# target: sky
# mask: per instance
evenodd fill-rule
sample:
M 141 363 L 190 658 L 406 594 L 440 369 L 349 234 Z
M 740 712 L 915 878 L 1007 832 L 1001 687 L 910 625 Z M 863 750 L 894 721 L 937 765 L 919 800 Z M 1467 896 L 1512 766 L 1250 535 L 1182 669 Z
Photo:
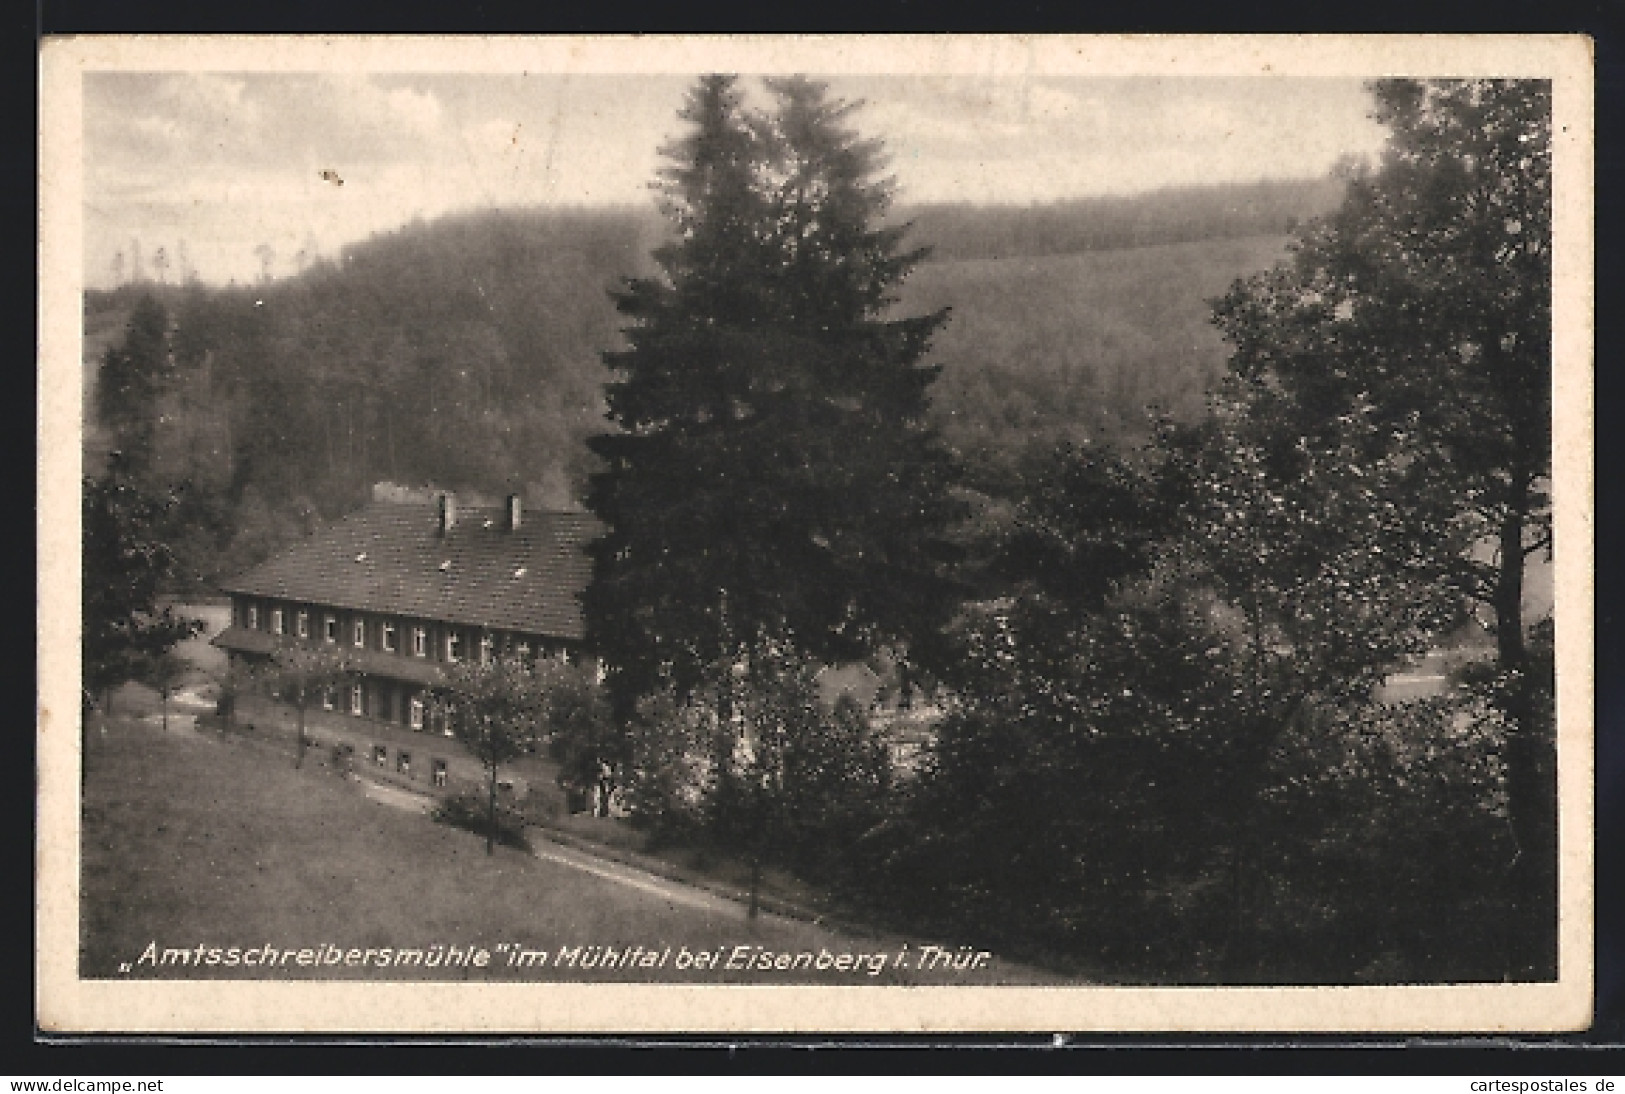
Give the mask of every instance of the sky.
M 650 205 L 660 147 L 684 130 L 678 113 L 692 74 L 103 72 L 83 76 L 84 276 L 87 286 L 108 286 L 138 251 L 150 276 L 161 246 L 173 281 L 184 264 L 213 284 L 291 273 L 304 258 L 336 255 L 343 245 L 421 218 L 477 208 L 553 205 Z M 831 92 L 866 104 L 853 121 L 864 135 L 884 139 L 902 203 L 957 201 L 1021 204 L 1202 183 L 1321 176 L 1342 158 L 1375 158 L 1383 139 L 1359 80 L 1295 75 L 1199 76 L 982 75 L 976 74 L 830 75 Z M 748 95 L 760 102 L 759 81 L 746 77 Z

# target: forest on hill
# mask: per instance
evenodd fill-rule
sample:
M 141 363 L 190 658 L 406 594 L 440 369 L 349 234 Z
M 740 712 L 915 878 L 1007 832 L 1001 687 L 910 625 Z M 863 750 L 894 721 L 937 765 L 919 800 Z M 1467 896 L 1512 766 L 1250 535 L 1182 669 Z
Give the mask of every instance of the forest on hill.
M 1203 412 L 1206 396 L 1223 371 L 1227 350 L 1211 319 L 1210 302 L 1240 276 L 1270 267 L 1285 255 L 1285 237 L 1271 235 L 1165 244 L 1127 250 L 999 259 L 934 262 L 920 267 L 902 288 L 900 309 L 911 314 L 951 307 L 951 320 L 936 340 L 932 357 L 944 370 L 933 388 L 932 412 L 947 439 L 966 459 L 977 480 L 999 479 L 1026 450 L 1051 448 L 1057 440 L 1119 444 L 1145 440 L 1154 417 L 1164 414 L 1189 423 Z
M 604 430 L 601 353 L 621 343 L 612 292 L 626 277 L 646 274 L 666 228 L 654 209 L 488 211 L 413 223 L 348 247 L 289 278 L 248 286 L 165 285 L 147 281 L 85 294 L 86 467 L 99 467 L 107 444 L 94 381 L 109 353 L 117 352 L 135 303 L 150 295 L 167 314 L 170 359 L 155 444 L 154 474 L 184 487 L 180 551 L 188 583 L 200 589 L 365 500 L 372 483 L 432 484 L 487 493 L 522 491 L 539 507 L 577 506 L 592 462 L 584 438 Z M 1334 204 L 1340 183 L 1314 180 L 1177 190 L 1029 207 L 930 206 L 898 212 L 915 226 L 908 239 L 933 253 L 904 286 L 898 311 L 953 310 L 929 357 L 944 370 L 932 393 L 932 414 L 979 482 L 997 481 L 1030 446 L 1063 437 L 1111 441 L 1142 437 L 1150 411 L 1193 417 L 1225 358 L 1206 303 L 1234 281 L 1279 259 L 1292 226 Z

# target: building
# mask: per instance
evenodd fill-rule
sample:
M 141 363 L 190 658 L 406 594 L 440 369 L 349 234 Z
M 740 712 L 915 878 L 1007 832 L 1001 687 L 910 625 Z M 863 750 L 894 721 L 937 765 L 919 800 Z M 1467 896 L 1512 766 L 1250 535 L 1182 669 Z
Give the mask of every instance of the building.
M 502 655 L 583 657 L 584 623 L 579 597 L 590 579 L 591 565 L 586 549 L 600 528 L 589 514 L 525 511 L 517 495 L 497 507 L 461 507 L 450 493 L 416 501 L 376 500 L 361 510 L 319 529 L 308 539 L 222 585 L 231 600 L 231 622 L 214 640 L 232 659 L 263 660 L 288 641 L 341 647 L 360 670 L 350 683 L 325 695 L 322 707 L 357 718 L 415 731 L 436 731 L 426 694 L 447 664 Z

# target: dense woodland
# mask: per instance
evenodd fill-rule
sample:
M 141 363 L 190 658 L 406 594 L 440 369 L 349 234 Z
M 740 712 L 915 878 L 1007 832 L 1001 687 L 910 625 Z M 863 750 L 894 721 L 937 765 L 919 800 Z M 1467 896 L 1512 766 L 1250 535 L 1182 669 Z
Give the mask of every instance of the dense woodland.
M 609 294 L 624 278 L 651 270 L 650 252 L 666 231 L 654 210 L 585 212 L 532 210 L 472 214 L 413 224 L 355 245 L 291 278 L 250 286 L 163 285 L 151 280 L 86 295 L 87 451 L 91 467 L 107 447 L 94 389 L 104 358 L 123 340 L 135 302 L 150 295 L 168 315 L 173 368 L 156 443 L 161 478 L 186 485 L 188 543 L 179 544 L 186 583 L 196 590 L 364 500 L 371 483 L 434 484 L 497 493 L 519 488 L 542 507 L 578 507 L 592 463 L 584 438 L 605 429 L 601 352 L 621 345 L 620 322 Z M 934 250 L 900 291 L 900 312 L 953 309 L 929 356 L 944 372 L 932 392 L 932 414 L 951 444 L 1001 479 L 1025 447 L 1057 439 L 1144 438 L 1150 407 L 1194 417 L 1223 366 L 1224 352 L 1206 304 L 1236 277 L 1279 258 L 1288 229 L 1336 195 L 1325 181 L 1190 190 L 1029 208 L 927 207 L 898 214 L 916 225 L 909 238 Z

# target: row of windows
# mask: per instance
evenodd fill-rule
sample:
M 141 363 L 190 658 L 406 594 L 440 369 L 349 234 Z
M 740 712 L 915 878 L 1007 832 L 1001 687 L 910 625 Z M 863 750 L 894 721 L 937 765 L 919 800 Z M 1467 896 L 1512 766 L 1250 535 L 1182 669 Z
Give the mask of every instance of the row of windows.
M 430 762 L 431 777 L 433 785 L 438 788 L 446 787 L 448 780 L 448 763 L 446 759 L 432 756 Z M 405 750 L 397 750 L 395 769 L 400 774 L 414 779 L 412 754 Z M 374 744 L 371 749 L 371 760 L 377 767 L 387 767 L 389 763 L 388 748 L 382 744 Z M 349 763 L 354 754 L 353 746 L 342 744 L 338 748 L 345 763 Z
M 311 638 L 311 612 L 299 609 L 290 613 L 279 607 L 269 609 L 269 632 L 274 635 L 290 635 L 303 639 Z M 438 657 L 449 662 L 457 662 L 465 656 L 464 634 L 451 629 L 441 636 Z M 430 654 L 430 632 L 427 626 L 415 625 L 409 628 L 410 654 L 425 659 Z M 395 621 L 385 620 L 378 624 L 379 648 L 385 652 L 399 652 L 399 632 Z M 336 644 L 340 642 L 341 626 L 339 616 L 324 612 L 321 622 L 323 641 Z M 368 639 L 367 621 L 356 617 L 350 624 L 349 644 L 357 648 L 366 648 Z M 482 663 L 490 661 L 496 654 L 497 643 L 494 635 L 485 632 L 478 640 L 478 657 Z M 261 617 L 259 606 L 253 603 L 246 605 L 243 623 L 248 630 L 259 630 Z M 512 645 L 513 654 L 527 660 L 532 654 L 531 643 L 522 641 Z
M 361 683 L 354 683 L 343 689 L 329 688 L 324 691 L 322 697 L 323 709 L 330 711 L 339 709 L 341 698 L 350 715 L 361 716 L 366 714 L 366 697 Z M 423 731 L 427 721 L 427 707 L 421 695 L 415 693 L 407 701 L 407 723 L 412 730 Z M 452 735 L 449 728 L 442 727 L 442 732 L 448 736 Z

